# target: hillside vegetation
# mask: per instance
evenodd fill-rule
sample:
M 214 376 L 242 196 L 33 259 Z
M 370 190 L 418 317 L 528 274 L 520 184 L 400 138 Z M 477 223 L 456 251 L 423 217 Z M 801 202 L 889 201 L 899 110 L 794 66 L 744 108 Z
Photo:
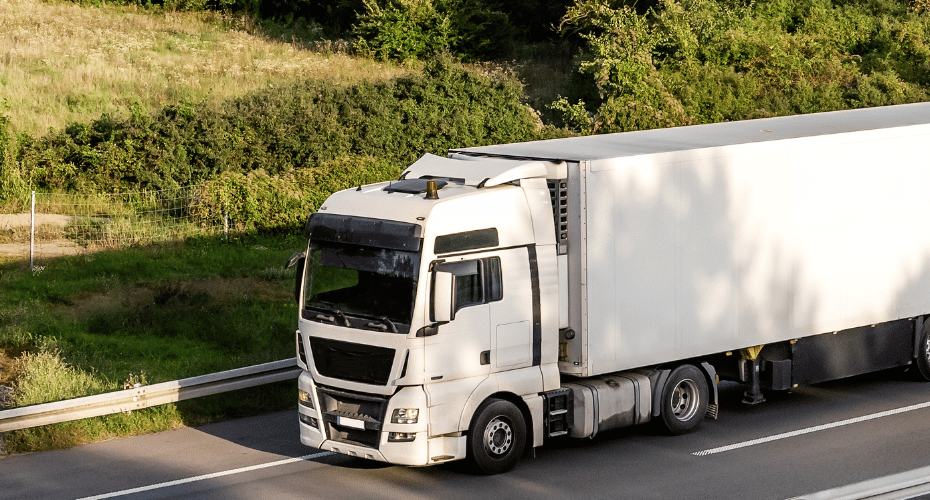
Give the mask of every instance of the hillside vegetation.
M 149 111 L 180 102 L 220 101 L 296 78 L 314 78 L 339 83 L 351 83 L 362 80 L 385 80 L 409 71 L 394 64 L 350 56 L 321 41 L 319 29 L 308 28 L 301 39 L 274 35 L 244 14 L 147 10 L 137 5 L 116 5 L 84 6 L 80 3 L 34 0 L 0 0 L 0 114 L 10 118 L 11 133 L 38 137 L 74 122 L 88 122 L 104 115 L 127 116 L 135 109 Z M 323 50 L 307 50 L 310 45 Z
M 383 180 L 398 174 L 401 167 L 426 150 L 441 154 L 452 146 L 527 140 L 538 136 L 533 114 L 521 102 L 520 86 L 511 78 L 478 76 L 442 57 L 427 64 L 422 73 L 374 83 L 360 82 L 345 87 L 320 80 L 301 80 L 258 91 L 220 103 L 181 104 L 166 106 L 153 113 L 137 112 L 124 119 L 106 115 L 87 124 L 75 123 L 39 138 L 21 137 L 14 146 L 15 158 L 7 163 L 6 184 L 18 183 L 21 197 L 27 185 L 43 189 L 85 192 L 107 192 L 165 188 L 206 183 L 206 197 L 223 202 L 218 206 L 233 206 L 232 217 L 257 228 L 294 227 L 333 190 Z M 260 219 L 235 211 L 237 195 L 258 195 L 276 199 L 275 205 L 261 214 L 268 219 Z M 242 184 L 251 182 L 252 187 L 244 190 Z M 269 189 L 256 193 L 258 185 Z
M 895 0 L 659 0 L 642 11 L 606 0 L 578 0 L 563 17 L 562 31 L 579 34 L 586 44 L 573 85 L 554 106 L 563 124 L 586 133 L 600 133 L 887 105 L 930 99 L 930 14 L 926 0 L 901 1 Z
M 294 227 L 295 219 L 278 213 L 308 213 L 334 188 L 386 179 L 425 150 L 441 154 L 446 148 L 542 138 L 573 133 L 598 133 L 890 104 L 927 100 L 930 81 L 930 19 L 925 0 L 658 0 L 635 5 L 609 0 L 578 0 L 572 5 L 525 0 L 519 5 L 543 13 L 523 19 L 514 5 L 490 0 L 373 0 L 328 2 L 218 1 L 165 2 L 170 9 L 228 8 L 237 13 L 187 12 L 130 6 L 82 7 L 67 3 L 38 4 L 28 0 L 1 0 L 4 23 L 12 26 L 2 78 L 3 102 L 19 101 L 43 109 L 43 103 L 12 94 L 21 82 L 47 82 L 63 91 L 46 92 L 49 109 L 74 104 L 103 112 L 95 119 L 70 121 L 43 134 L 31 135 L 29 106 L 15 106 L 18 116 L 0 117 L 0 200 L 22 199 L 29 189 L 88 192 L 151 189 L 207 183 L 207 197 L 232 206 L 243 185 L 264 186 L 288 199 L 250 215 L 232 214 L 254 228 Z M 577 53 L 571 75 L 561 80 L 556 56 L 549 80 L 561 82 L 549 103 L 534 97 L 535 114 L 517 77 L 528 61 L 499 62 L 491 74 L 456 63 L 454 57 L 472 60 L 560 50 L 567 45 Z M 53 12 L 57 22 L 42 26 L 32 38 L 25 17 L 39 18 L 42 12 Z M 113 18 L 116 29 L 83 26 L 89 11 Z M 337 46 L 374 59 L 321 54 L 312 47 Z M 291 32 L 293 43 L 263 41 L 263 32 Z M 493 49 L 475 41 L 499 26 Z M 336 24 L 329 28 L 303 16 L 313 13 Z M 337 68 L 350 60 L 356 75 L 349 78 Z M 347 41 L 322 43 L 325 34 L 348 37 Z M 406 62 L 407 73 L 398 74 L 389 61 Z M 87 87 L 68 85 L 86 73 Z M 249 15 L 265 15 L 271 21 L 249 21 Z M 537 66 L 531 84 L 544 81 Z M 108 70 L 127 77 L 101 77 Z M 24 6 L 27 16 L 11 13 Z M 74 40 L 98 40 L 83 46 Z

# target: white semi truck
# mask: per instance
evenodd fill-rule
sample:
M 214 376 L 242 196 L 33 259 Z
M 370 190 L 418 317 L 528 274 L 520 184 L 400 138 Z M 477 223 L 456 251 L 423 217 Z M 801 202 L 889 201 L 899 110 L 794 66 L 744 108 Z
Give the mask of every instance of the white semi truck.
M 556 436 L 591 437 L 605 430 L 653 421 L 671 434 L 685 433 L 717 414 L 717 384 L 722 378 L 746 384 L 745 403 L 761 403 L 764 393 L 899 366 L 930 380 L 930 103 L 460 149 L 441 157 L 427 154 L 408 167 L 399 179 L 334 193 L 307 222 L 308 248 L 291 259 L 299 266 L 296 294 L 299 301 L 298 358 L 300 440 L 307 445 L 353 456 L 420 467 L 468 457 L 485 474 L 512 468 L 524 452 Z

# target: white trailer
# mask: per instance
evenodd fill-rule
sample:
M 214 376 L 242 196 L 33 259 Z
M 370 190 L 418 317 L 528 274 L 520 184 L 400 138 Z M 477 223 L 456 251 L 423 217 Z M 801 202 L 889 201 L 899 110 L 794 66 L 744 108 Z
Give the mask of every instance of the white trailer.
M 447 158 L 426 155 L 405 170 L 400 179 L 334 193 L 308 221 L 309 248 L 291 259 L 302 266 L 295 292 L 301 308 L 296 346 L 300 365 L 300 436 L 305 444 L 355 456 L 408 465 L 428 465 L 468 457 L 485 473 L 511 469 L 525 449 L 557 436 L 589 437 L 605 430 L 654 420 L 669 433 L 689 432 L 717 412 L 716 386 L 721 377 L 747 384 L 745 403 L 763 402 L 763 390 L 778 390 L 902 365 L 930 380 L 930 236 L 926 193 L 930 182 L 930 104 L 909 105 L 452 150 Z

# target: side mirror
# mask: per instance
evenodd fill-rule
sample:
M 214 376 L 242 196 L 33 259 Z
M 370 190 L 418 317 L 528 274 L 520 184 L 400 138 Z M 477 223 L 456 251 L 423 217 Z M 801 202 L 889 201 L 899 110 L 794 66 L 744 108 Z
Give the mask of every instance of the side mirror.
M 446 323 L 454 319 L 454 313 L 453 309 L 454 301 L 454 274 L 444 271 L 435 271 L 434 274 L 432 292 L 432 321 L 439 323 Z
M 295 301 L 300 302 L 300 295 L 306 259 L 306 250 L 304 251 L 298 252 L 292 255 L 285 267 L 286 270 L 296 265 L 297 266 L 295 278 L 294 293 Z

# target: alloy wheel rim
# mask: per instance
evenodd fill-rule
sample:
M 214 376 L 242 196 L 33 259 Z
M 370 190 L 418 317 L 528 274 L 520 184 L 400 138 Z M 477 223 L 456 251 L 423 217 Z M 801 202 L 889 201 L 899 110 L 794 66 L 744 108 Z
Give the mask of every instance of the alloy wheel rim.
M 511 426 L 505 421 L 499 418 L 494 418 L 487 426 L 485 434 L 485 445 L 490 452 L 496 455 L 502 455 L 508 452 L 513 442 L 513 432 Z
M 674 387 L 671 399 L 672 414 L 680 421 L 686 421 L 692 418 L 696 413 L 700 402 L 697 385 L 692 379 L 686 379 L 681 381 Z

